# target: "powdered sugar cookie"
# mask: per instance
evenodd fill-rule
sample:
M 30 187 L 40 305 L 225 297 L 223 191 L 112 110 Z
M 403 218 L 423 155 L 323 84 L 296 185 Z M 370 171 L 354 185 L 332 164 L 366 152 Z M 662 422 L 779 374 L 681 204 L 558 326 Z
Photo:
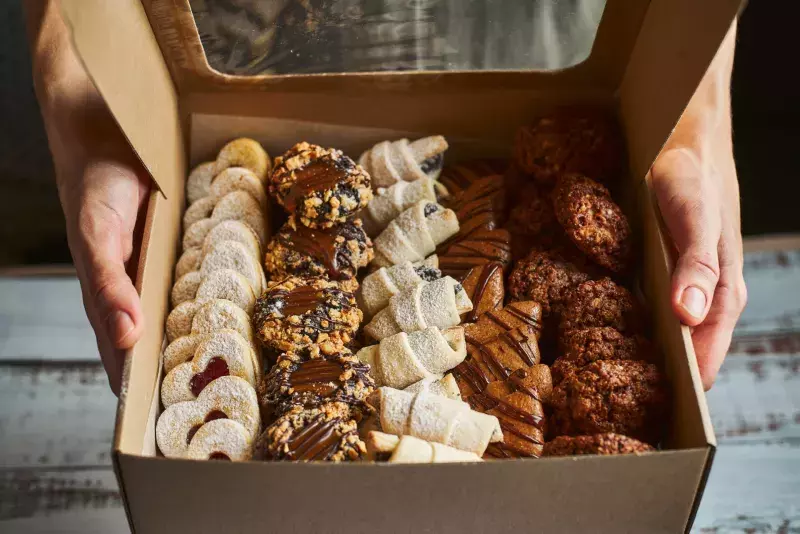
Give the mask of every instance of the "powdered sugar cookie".
M 206 196 L 196 201 L 189 206 L 185 212 L 183 218 L 183 227 L 185 231 L 196 222 L 210 217 L 214 207 L 216 204 L 216 199 L 210 196 Z
M 178 278 L 173 286 L 171 293 L 171 298 L 172 308 L 176 307 L 182 303 L 194 299 L 196 295 L 203 278 L 201 274 L 197 271 L 191 271 Z
M 202 219 L 194 223 L 185 230 L 182 241 L 183 250 L 201 247 L 205 238 L 209 232 L 219 222 L 209 218 Z
M 233 220 L 241 220 L 250 226 L 254 231 L 262 244 L 266 242 L 268 231 L 264 214 L 260 206 L 256 200 L 245 191 L 234 191 L 226 195 L 219 199 L 212 213 L 211 219 L 216 221 Z
M 266 178 L 271 169 L 272 165 L 269 155 L 257 141 L 247 138 L 238 138 L 226 144 L 220 151 L 217 157 L 217 164 L 218 168 L 222 169 L 230 167 L 244 167 L 250 170 L 263 182 Z
M 166 325 L 166 332 L 167 338 L 170 343 L 181 336 L 185 336 L 191 333 L 192 322 L 196 313 L 201 307 L 210 301 L 191 300 L 182 303 L 175 307 L 170 313 L 167 318 Z
M 176 264 L 175 271 L 175 276 L 176 280 L 180 278 L 189 272 L 198 270 L 199 269 L 202 256 L 202 250 L 198 247 L 185 249 Z
M 260 263 L 262 258 L 261 249 L 258 238 L 254 231 L 244 222 L 236 220 L 222 221 L 209 231 L 203 243 L 203 255 L 207 254 L 217 243 L 224 241 L 236 241 L 241 243 L 246 246 L 256 260 Z
M 252 457 L 254 440 L 245 427 L 236 421 L 228 419 L 217 419 L 204 424 L 195 434 L 188 446 L 186 457 L 190 459 L 203 460 L 217 460 L 246 461 Z
M 232 329 L 237 331 L 252 344 L 254 340 L 250 318 L 243 310 L 231 302 L 223 299 L 217 299 L 204 303 L 195 313 L 192 319 L 191 333 L 196 334 L 212 333 L 224 329 Z M 193 302 L 204 302 L 199 299 Z
M 176 366 L 166 374 L 161 387 L 161 400 L 165 407 L 180 402 L 194 400 L 213 381 L 223 376 L 236 376 L 245 380 L 251 385 L 255 386 L 255 371 L 253 367 L 254 358 L 249 343 L 235 330 L 222 330 L 205 337 L 198 345 L 191 360 Z
M 211 182 L 218 171 L 217 162 L 213 161 L 200 164 L 192 170 L 188 177 L 186 187 L 186 194 L 188 203 L 193 204 L 198 200 L 208 195 Z
M 204 339 L 205 335 L 196 335 L 191 334 L 179 337 L 169 343 L 164 351 L 162 359 L 165 373 L 169 373 L 174 367 L 180 364 L 191 360 L 198 345 Z
M 224 269 L 231 269 L 243 275 L 251 284 L 254 294 L 259 295 L 263 289 L 263 271 L 258 260 L 253 257 L 245 245 L 234 241 L 224 241 L 217 244 L 203 257 L 200 268 L 200 273 L 206 276 L 212 272 Z
M 196 299 L 224 299 L 232 302 L 245 311 L 248 315 L 252 314 L 256 296 L 248 279 L 237 271 L 230 269 L 222 269 L 205 274 L 200 272 L 196 273 L 201 277 L 201 282 L 196 290 Z
M 260 417 L 256 394 L 252 386 L 245 380 L 235 376 L 224 376 L 215 380 L 202 391 L 196 400 L 181 402 L 168 406 L 158 419 L 156 427 L 156 436 L 158 447 L 165 456 L 171 458 L 182 458 L 187 456 L 189 444 L 197 431 L 206 423 L 218 419 L 226 418 L 241 423 L 250 437 L 255 437 L 260 425 Z
M 232 167 L 222 171 L 215 177 L 210 186 L 209 195 L 215 202 L 229 193 L 240 190 L 248 193 L 258 202 L 262 209 L 266 209 L 267 203 L 267 195 L 263 184 L 255 175 L 252 171 L 242 167 Z

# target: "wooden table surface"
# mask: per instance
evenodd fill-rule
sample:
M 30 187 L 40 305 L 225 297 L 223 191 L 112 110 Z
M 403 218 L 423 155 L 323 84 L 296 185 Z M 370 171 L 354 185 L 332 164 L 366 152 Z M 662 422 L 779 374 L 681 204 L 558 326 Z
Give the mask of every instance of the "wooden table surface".
M 0 532 L 57 532 L 104 533 L 127 532 L 127 525 L 110 460 L 116 400 L 109 390 L 88 323 L 83 315 L 78 284 L 73 278 L 31 278 L 8 276 L 0 278 Z M 719 447 L 693 532 L 706 533 L 800 533 L 800 240 L 758 241 L 748 243 L 745 270 L 750 299 L 737 331 L 731 351 L 708 398 Z

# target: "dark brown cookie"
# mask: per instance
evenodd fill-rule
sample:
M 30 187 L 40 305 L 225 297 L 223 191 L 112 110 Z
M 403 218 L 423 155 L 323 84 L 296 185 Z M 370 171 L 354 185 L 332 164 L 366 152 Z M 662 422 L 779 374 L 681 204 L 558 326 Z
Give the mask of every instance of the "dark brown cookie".
M 462 315 L 462 322 L 475 322 L 484 313 L 502 309 L 505 295 L 502 264 L 496 262 L 491 262 L 472 268 L 464 278 L 461 283 L 474 308 Z
M 656 451 L 652 446 L 630 437 L 613 433 L 578 436 L 559 436 L 548 442 L 544 446 L 543 456 L 603 455 L 635 454 Z
M 504 441 L 490 444 L 486 450 L 484 458 L 540 457 L 544 442 L 544 430 L 545 417 L 542 401 L 550 394 L 552 387 L 549 370 L 546 365 L 537 365 L 527 369 L 520 369 L 511 374 L 507 380 L 494 382 L 488 385 L 483 392 L 471 395 L 467 401 L 473 410 L 497 417 L 504 435 Z
M 553 435 L 577 435 L 613 432 L 631 436 L 649 443 L 657 443 L 664 428 L 668 397 L 664 379 L 655 365 L 637 360 L 599 360 L 567 375 L 554 389 L 550 401 L 553 411 Z
M 568 174 L 559 179 L 552 196 L 557 219 L 572 242 L 595 262 L 604 267 L 618 273 L 629 270 L 632 257 L 632 237 L 628 220 L 620 208 L 613 200 L 605 187 L 582 175 Z
M 514 163 L 522 171 L 531 176 L 541 185 L 552 186 L 560 175 L 564 173 L 576 172 L 584 174 L 604 183 L 611 183 L 617 179 L 623 160 L 621 137 L 614 122 L 607 117 L 598 113 L 590 112 L 583 116 L 564 113 L 552 116 L 539 118 L 530 125 L 519 129 L 516 135 L 514 147 Z
M 335 354 L 315 357 L 307 347 L 281 355 L 274 366 L 258 385 L 259 401 L 265 413 L 279 416 L 296 406 L 307 408 L 314 408 L 329 402 L 342 402 L 351 407 L 351 416 L 358 421 L 371 414 L 372 410 L 366 402 L 366 398 L 374 389 L 375 383 L 369 375 L 370 367 L 358 359 L 347 349 L 343 348 Z
M 463 280 L 469 270 L 476 266 L 492 262 L 499 262 L 503 267 L 504 271 L 510 267 L 511 261 L 511 253 L 510 234 L 506 229 L 495 229 L 491 230 L 476 230 L 469 236 L 451 243 L 446 243 L 439 247 L 436 252 L 439 257 L 439 267 L 443 274 L 450 276 L 459 280 Z
M 275 166 L 269 178 L 269 192 L 290 215 L 294 215 L 301 224 L 314 228 L 327 228 L 344 221 L 367 205 L 372 198 L 371 181 L 370 176 L 351 159 L 338 150 L 324 148 L 301 141 L 288 151 L 275 159 Z
M 589 279 L 589 275 L 582 272 L 573 264 L 563 260 L 559 255 L 549 252 L 534 250 L 524 259 L 517 262 L 514 267 L 509 278 L 509 293 L 513 300 L 532 300 L 541 304 L 544 317 L 552 315 L 559 316 L 572 292 L 577 286 Z
M 263 432 L 256 441 L 254 459 L 270 461 L 326 461 L 337 462 L 359 460 L 366 452 L 366 446 L 359 437 L 356 421 L 349 417 L 350 407 L 343 403 L 327 403 L 316 408 L 306 409 L 299 407 L 293 408 L 279 418 Z
M 629 291 L 608 278 L 604 278 L 600 280 L 589 280 L 576 287 L 564 307 L 560 324 L 562 335 L 570 331 L 584 328 L 609 326 L 625 334 L 634 334 L 642 331 L 643 311 Z
M 590 364 L 598 360 L 641 360 L 652 361 L 652 345 L 644 338 L 640 336 L 626 336 L 611 327 L 593 327 L 566 332 L 560 339 L 561 351 L 560 355 L 552 367 L 553 378 L 557 383 L 561 381 L 563 377 L 576 369 Z
M 488 176 L 498 175 L 503 175 L 509 166 L 509 161 L 502 159 L 477 159 L 454 165 L 448 165 L 443 168 L 438 181 L 447 189 L 449 194 L 453 197 L 464 191 L 477 181 Z
M 357 307 L 355 298 L 352 293 L 342 290 L 338 284 L 321 278 L 305 278 L 289 277 L 278 283 L 271 285 L 257 301 L 254 308 L 253 323 L 260 341 L 268 348 L 281 351 L 289 351 L 309 346 L 325 354 L 334 354 L 353 339 L 363 317 L 362 313 Z
M 265 269 L 270 279 L 274 280 L 289 276 L 309 277 L 322 276 L 336 281 L 353 280 L 359 268 L 365 267 L 374 257 L 374 253 L 372 241 L 363 230 L 360 218 L 324 230 L 313 229 L 297 224 L 291 217 L 268 244 L 265 259 Z

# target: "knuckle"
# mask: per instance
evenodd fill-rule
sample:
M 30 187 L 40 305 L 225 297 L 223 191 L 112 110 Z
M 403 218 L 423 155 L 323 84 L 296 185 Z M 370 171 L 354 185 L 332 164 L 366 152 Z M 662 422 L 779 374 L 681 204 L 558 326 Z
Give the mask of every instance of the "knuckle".
M 704 277 L 716 283 L 720 277 L 720 269 L 717 256 L 714 252 L 707 250 L 694 250 L 686 253 L 686 260 L 689 266 Z

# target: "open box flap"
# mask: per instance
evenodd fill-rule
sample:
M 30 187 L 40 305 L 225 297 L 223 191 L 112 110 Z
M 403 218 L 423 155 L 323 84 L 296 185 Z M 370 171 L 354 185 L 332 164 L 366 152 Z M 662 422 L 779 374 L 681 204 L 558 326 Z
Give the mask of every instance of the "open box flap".
M 87 71 L 121 129 L 160 189 L 167 196 L 182 193 L 184 169 L 184 150 L 179 120 L 177 94 L 142 6 L 138 0 L 61 0 L 61 5 L 64 18 L 71 30 L 74 45 Z

